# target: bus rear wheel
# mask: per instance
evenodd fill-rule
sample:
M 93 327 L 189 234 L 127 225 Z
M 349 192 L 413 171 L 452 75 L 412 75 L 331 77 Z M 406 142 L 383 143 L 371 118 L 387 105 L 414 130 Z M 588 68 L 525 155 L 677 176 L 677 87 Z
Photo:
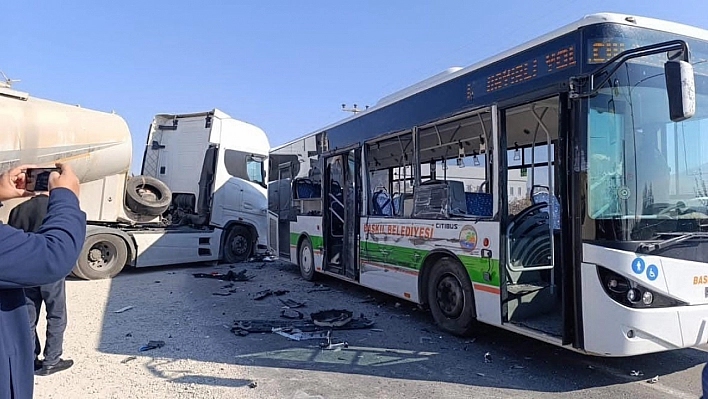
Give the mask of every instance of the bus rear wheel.
M 459 263 L 448 257 L 444 257 L 435 263 L 429 277 L 427 288 L 427 299 L 434 320 L 443 330 L 456 335 L 466 335 L 472 332 L 476 318 L 472 284 L 467 272 Z
M 302 242 L 299 249 L 298 254 L 298 263 L 300 270 L 301 275 L 305 280 L 309 281 L 313 281 L 315 277 L 314 259 L 312 245 L 309 239 L 305 238 Z

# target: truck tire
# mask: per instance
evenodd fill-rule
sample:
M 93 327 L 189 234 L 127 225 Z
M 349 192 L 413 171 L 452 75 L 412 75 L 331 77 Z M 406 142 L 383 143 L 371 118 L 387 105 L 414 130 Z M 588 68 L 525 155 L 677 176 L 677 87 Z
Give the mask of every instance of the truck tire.
M 223 243 L 223 249 L 224 261 L 227 263 L 237 263 L 246 261 L 252 252 L 253 244 L 253 239 L 247 227 L 237 225 L 230 228 Z
M 172 193 L 165 183 L 153 177 L 140 175 L 142 176 L 135 176 L 129 179 L 126 184 L 126 204 L 130 210 L 140 215 L 157 216 L 162 215 L 170 206 L 172 199 Z
M 115 235 L 109 234 L 97 234 L 87 237 L 82 249 L 76 265 L 72 273 L 77 277 L 82 279 L 91 280 L 111 278 L 118 274 L 124 267 L 126 263 L 128 255 L 127 245 L 123 239 Z
M 455 335 L 465 336 L 472 332 L 476 318 L 476 313 L 471 280 L 466 270 L 457 262 L 450 257 L 444 257 L 437 261 L 433 266 L 427 285 L 428 302 L 433 318 L 438 326 L 444 330 Z

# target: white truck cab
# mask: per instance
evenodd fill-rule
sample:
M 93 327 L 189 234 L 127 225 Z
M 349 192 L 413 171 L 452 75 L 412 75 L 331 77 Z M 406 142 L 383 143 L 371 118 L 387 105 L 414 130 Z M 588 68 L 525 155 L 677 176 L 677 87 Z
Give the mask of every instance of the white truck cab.
M 140 267 L 223 260 L 230 263 L 246 260 L 252 255 L 267 253 L 267 207 L 266 172 L 270 147 L 266 134 L 257 127 L 235 119 L 218 110 L 189 114 L 160 114 L 155 117 L 150 127 L 140 176 L 130 176 L 132 141 L 128 126 L 120 116 L 32 97 L 9 87 L 0 87 L 0 173 L 25 162 L 50 167 L 57 161 L 71 164 L 81 182 L 80 205 L 87 215 L 87 237 L 81 254 L 73 273 L 80 278 L 93 279 L 114 277 L 127 265 Z M 0 219 L 6 220 L 8 213 L 19 201 L 10 201 L 0 208 Z

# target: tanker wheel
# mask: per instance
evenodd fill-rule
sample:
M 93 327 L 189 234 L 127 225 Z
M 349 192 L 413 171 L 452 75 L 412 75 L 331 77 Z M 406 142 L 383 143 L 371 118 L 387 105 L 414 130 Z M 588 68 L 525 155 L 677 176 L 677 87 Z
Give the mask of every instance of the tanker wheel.
M 118 236 L 110 234 L 95 234 L 87 238 L 82 249 L 78 260 L 73 272 L 74 275 L 82 279 L 91 280 L 111 278 L 118 274 L 126 264 L 128 255 L 128 250 L 125 241 Z

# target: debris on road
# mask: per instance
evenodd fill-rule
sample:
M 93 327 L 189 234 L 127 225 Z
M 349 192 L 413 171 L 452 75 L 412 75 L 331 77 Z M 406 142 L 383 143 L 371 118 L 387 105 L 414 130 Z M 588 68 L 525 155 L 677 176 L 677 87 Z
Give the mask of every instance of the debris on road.
M 210 278 L 219 280 L 224 281 L 241 282 L 250 281 L 253 277 L 246 274 L 247 271 L 245 269 L 237 273 L 230 271 L 228 273 L 224 274 L 216 272 L 208 273 L 193 273 L 194 278 Z
M 382 329 L 374 328 L 369 331 L 376 332 L 384 332 L 384 330 Z
M 337 327 L 345 325 L 351 321 L 353 316 L 353 312 L 346 310 L 342 310 L 332 309 L 330 310 L 320 311 L 311 314 L 311 318 L 315 325 L 326 327 Z
M 301 312 L 297 310 L 289 308 L 281 310 L 280 316 L 284 318 L 291 319 L 303 319 L 305 315 Z
M 287 290 L 275 290 L 265 289 L 267 290 L 260 291 L 255 294 L 253 298 L 255 300 L 260 300 L 265 298 L 271 295 L 280 296 L 281 296 L 290 292 Z
M 330 334 L 330 331 L 325 331 L 305 332 L 298 330 L 293 330 L 290 332 L 288 332 L 283 329 L 277 328 L 279 329 L 273 329 L 273 333 L 280 335 L 292 340 L 297 341 L 316 339 L 327 339 Z
M 248 387 L 252 389 L 257 387 L 258 385 L 256 381 L 253 381 L 249 383 Z
M 484 359 L 485 363 L 490 363 L 492 362 L 492 358 L 490 352 L 486 352 L 484 355 Z
M 328 291 L 332 290 L 328 287 L 324 285 L 320 284 L 315 284 L 314 288 L 311 289 L 307 291 L 307 293 L 320 292 Z
M 163 341 L 154 341 L 150 340 L 146 345 L 142 347 L 138 350 L 142 352 L 163 347 L 166 343 Z
M 279 299 L 279 301 L 289 308 L 293 309 L 298 308 L 304 307 L 306 303 L 302 302 L 298 302 L 291 299 L 285 299 L 287 300 Z
M 305 332 L 317 331 L 321 328 L 310 320 L 286 320 L 281 319 L 277 320 L 236 320 L 231 330 L 234 334 L 242 336 L 252 333 L 269 333 L 275 328 L 279 328 L 287 331 L 296 329 Z M 362 316 L 357 319 L 353 319 L 349 322 L 343 325 L 330 327 L 331 329 L 336 330 L 367 329 L 373 326 L 374 322 Z
M 348 348 L 348 343 L 345 341 L 338 341 L 336 342 L 332 339 L 331 334 L 331 330 L 327 332 L 327 337 L 326 335 L 327 342 L 322 343 L 320 344 L 320 348 L 324 350 L 340 350 L 343 348 Z
M 137 359 L 137 357 L 133 356 L 129 356 L 121 361 L 121 364 L 125 364 L 129 362 Z
M 519 365 L 513 365 L 509 368 L 513 370 L 514 369 L 525 369 L 525 366 Z
M 642 376 L 645 374 L 641 371 L 637 371 L 633 370 L 630 372 L 630 376 Z
M 647 381 L 649 383 L 653 384 L 658 382 L 659 381 L 659 377 L 658 375 L 654 377 Z
M 132 306 L 127 306 L 120 309 L 114 311 L 114 313 L 122 313 L 126 311 L 134 308 L 134 306 L 130 305 Z
M 232 294 L 230 293 L 224 293 L 220 292 L 216 292 L 211 295 L 218 296 L 229 296 Z

